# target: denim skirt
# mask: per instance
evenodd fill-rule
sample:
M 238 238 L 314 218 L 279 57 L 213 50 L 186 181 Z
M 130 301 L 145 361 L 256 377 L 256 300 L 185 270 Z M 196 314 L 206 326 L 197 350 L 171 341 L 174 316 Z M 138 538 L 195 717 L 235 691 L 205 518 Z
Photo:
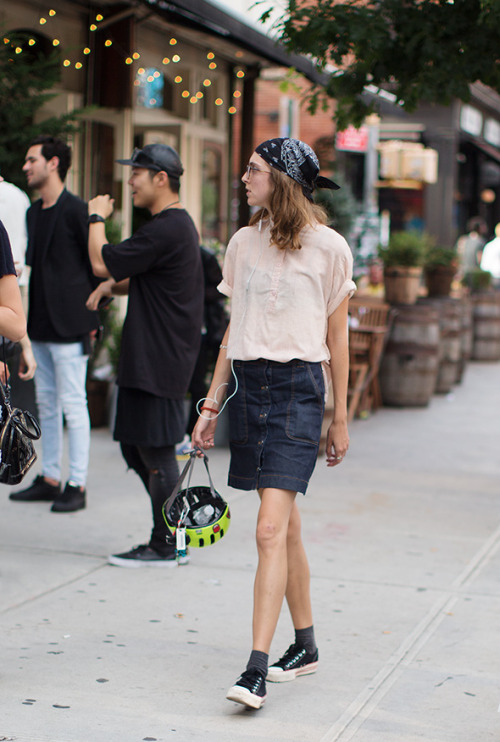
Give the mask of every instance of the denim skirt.
M 284 363 L 261 359 L 253 361 L 234 361 L 232 377 L 227 394 L 237 393 L 230 399 L 228 406 L 229 414 L 231 458 L 228 481 L 230 486 L 244 490 L 250 490 L 271 487 L 305 493 L 317 459 L 324 408 L 324 381 L 321 363 L 294 360 Z

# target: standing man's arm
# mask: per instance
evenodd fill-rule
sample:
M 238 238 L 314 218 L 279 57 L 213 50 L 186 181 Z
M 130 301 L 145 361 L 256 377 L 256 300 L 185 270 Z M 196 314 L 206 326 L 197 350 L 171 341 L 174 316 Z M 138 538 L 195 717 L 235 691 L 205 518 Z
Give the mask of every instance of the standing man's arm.
M 102 256 L 102 248 L 107 242 L 105 230 L 105 222 L 100 220 L 93 222 L 91 220 L 89 224 L 89 256 L 93 271 L 96 276 L 103 278 L 109 278 L 111 275 L 107 268 Z M 93 218 L 95 214 L 105 220 L 110 217 L 113 211 L 114 201 L 109 195 L 102 195 L 90 200 L 88 206 L 89 218 Z

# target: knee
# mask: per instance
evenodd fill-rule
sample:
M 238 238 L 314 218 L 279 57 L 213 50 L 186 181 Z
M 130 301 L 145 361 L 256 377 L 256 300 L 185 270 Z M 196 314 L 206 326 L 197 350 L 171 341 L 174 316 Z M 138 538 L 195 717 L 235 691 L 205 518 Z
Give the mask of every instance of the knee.
M 279 547 L 284 543 L 283 530 L 279 528 L 277 523 L 271 519 L 264 518 L 257 521 L 256 538 L 257 546 L 260 551 L 268 551 Z

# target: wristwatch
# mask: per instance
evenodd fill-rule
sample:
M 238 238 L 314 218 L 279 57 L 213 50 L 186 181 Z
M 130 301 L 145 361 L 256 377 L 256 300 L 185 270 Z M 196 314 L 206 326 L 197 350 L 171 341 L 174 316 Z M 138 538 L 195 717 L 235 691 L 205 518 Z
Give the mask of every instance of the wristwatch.
M 98 214 L 94 213 L 90 215 L 89 214 L 88 221 L 89 224 L 93 223 L 102 222 L 104 223 L 106 221 L 104 217 Z

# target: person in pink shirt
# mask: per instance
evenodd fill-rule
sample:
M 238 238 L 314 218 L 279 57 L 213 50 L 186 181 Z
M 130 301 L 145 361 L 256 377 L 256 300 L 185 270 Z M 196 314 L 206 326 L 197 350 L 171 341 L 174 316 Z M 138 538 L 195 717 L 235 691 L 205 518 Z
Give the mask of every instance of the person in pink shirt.
M 309 587 L 309 567 L 301 537 L 301 525 L 296 493 L 305 493 L 318 456 L 327 379 L 331 378 L 335 410 L 327 433 L 326 456 L 327 466 L 338 466 L 348 451 L 347 406 L 348 358 L 347 305 L 356 285 L 352 281 L 352 254 L 345 240 L 326 225 L 326 213 L 311 200 L 315 187 L 337 189 L 336 183 L 319 175 L 319 162 L 312 148 L 296 139 L 282 138 L 265 141 L 256 148 L 242 177 L 249 205 L 257 208 L 248 226 L 235 233 L 228 246 L 219 290 L 231 299 L 231 320 L 223 339 L 207 398 L 201 402 L 200 416 L 192 434 L 193 446 L 204 450 L 213 447 L 218 414 L 228 404 L 231 460 L 228 481 L 230 486 L 259 492 L 260 504 L 256 532 L 258 563 L 254 589 L 253 648 L 245 671 L 227 693 L 227 698 L 252 708 L 260 708 L 266 697 L 266 681 L 282 682 L 315 672 L 318 663 Z M 269 650 L 285 596 L 295 629 L 295 640 L 279 661 L 268 667 Z

